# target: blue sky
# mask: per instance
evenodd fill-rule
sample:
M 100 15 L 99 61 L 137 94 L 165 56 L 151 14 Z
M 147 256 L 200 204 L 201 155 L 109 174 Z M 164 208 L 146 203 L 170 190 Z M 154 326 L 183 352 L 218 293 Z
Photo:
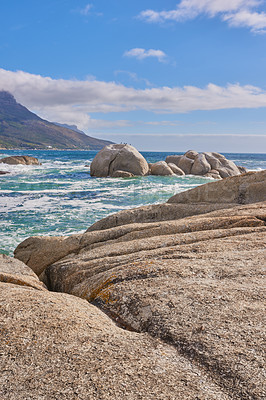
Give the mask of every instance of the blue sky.
M 192 0 L 170 1 L 146 0 L 130 2 L 123 0 L 96 0 L 92 1 L 68 0 L 10 0 L 0 4 L 0 89 L 9 90 L 21 103 L 48 120 L 76 125 L 90 135 L 114 141 L 131 143 L 140 150 L 183 151 L 192 148 L 199 150 L 227 152 L 266 152 L 266 0 Z

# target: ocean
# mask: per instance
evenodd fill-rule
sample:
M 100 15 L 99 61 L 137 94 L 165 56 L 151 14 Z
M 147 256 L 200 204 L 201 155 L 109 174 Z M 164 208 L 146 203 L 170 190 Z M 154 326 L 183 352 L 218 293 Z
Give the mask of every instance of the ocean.
M 37 157 L 43 165 L 37 166 L 10 165 L 0 164 L 0 170 L 11 172 L 6 175 L 0 175 L 0 252 L 11 255 L 18 244 L 29 236 L 44 235 L 69 235 L 83 232 L 92 224 L 100 219 L 118 211 L 144 205 L 161 203 L 167 201 L 172 195 L 214 180 L 201 177 L 191 176 L 173 176 L 167 177 L 151 176 L 126 179 L 118 178 L 91 178 L 88 166 L 97 152 L 93 151 L 21 150 L 0 150 L 0 158 L 12 155 L 27 155 Z M 266 169 L 266 154 L 224 154 L 227 158 L 250 170 L 257 170 Z M 165 159 L 167 155 L 184 153 L 147 152 L 141 152 L 148 162 L 154 162 Z

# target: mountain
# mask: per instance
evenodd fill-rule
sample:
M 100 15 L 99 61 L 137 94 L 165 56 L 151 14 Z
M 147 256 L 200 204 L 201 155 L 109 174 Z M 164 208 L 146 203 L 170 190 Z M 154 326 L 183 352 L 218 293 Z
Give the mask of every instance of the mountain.
M 112 142 L 91 137 L 87 135 L 83 132 L 75 129 L 70 129 L 67 125 L 63 126 L 59 124 L 52 123 L 41 118 L 22 105 L 16 102 L 15 98 L 8 92 L 4 91 L 0 91 L 0 148 L 8 149 L 17 148 L 25 149 L 34 148 L 78 149 L 95 150 L 99 150 Z

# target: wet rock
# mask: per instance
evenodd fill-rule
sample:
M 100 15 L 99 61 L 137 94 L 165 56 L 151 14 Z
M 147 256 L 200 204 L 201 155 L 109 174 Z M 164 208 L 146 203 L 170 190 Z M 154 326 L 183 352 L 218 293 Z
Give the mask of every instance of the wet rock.
M 40 164 L 37 158 L 28 156 L 9 156 L 11 157 L 7 157 L 0 159 L 0 163 L 3 163 L 11 165 L 19 165 L 17 164 L 26 165 L 40 165 Z

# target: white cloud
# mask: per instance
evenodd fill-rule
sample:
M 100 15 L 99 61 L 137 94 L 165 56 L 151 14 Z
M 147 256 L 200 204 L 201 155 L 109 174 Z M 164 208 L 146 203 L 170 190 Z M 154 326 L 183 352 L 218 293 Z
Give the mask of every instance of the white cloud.
M 125 52 L 123 56 L 136 58 L 142 60 L 146 58 L 153 57 L 157 58 L 159 60 L 158 61 L 162 62 L 166 60 L 166 55 L 163 51 L 159 50 L 151 49 L 146 50 L 142 48 L 134 48 L 130 50 Z
M 88 4 L 82 9 L 80 11 L 81 14 L 86 16 L 87 15 L 89 14 L 93 6 L 93 5 L 89 3 L 90 4 Z
M 213 110 L 239 108 L 253 108 L 266 107 L 266 91 L 260 88 L 249 85 L 229 84 L 223 87 L 210 83 L 203 88 L 193 86 L 177 87 L 167 87 L 136 89 L 112 82 L 94 81 L 86 81 L 56 79 L 35 75 L 21 71 L 14 72 L 0 69 L 0 90 L 6 90 L 11 92 L 19 102 L 38 113 L 43 117 L 53 121 L 78 125 L 82 130 L 97 124 L 101 125 L 126 126 L 130 123 L 124 120 L 112 122 L 104 120 L 92 120 L 88 114 L 95 112 L 99 113 L 120 112 L 138 110 L 143 110 L 158 113 L 170 113 L 174 114 L 185 113 L 196 110 Z
M 218 16 L 223 20 L 228 22 L 230 26 L 243 27 L 248 27 L 254 32 L 264 32 L 266 25 L 266 13 L 258 10 L 259 6 L 266 2 L 263 0 L 181 0 L 174 10 L 164 11 L 147 10 L 143 11 L 138 16 L 145 21 L 158 23 L 159 22 L 174 21 L 178 22 L 193 19 L 202 14 L 204 14 L 211 18 L 217 16 Z

